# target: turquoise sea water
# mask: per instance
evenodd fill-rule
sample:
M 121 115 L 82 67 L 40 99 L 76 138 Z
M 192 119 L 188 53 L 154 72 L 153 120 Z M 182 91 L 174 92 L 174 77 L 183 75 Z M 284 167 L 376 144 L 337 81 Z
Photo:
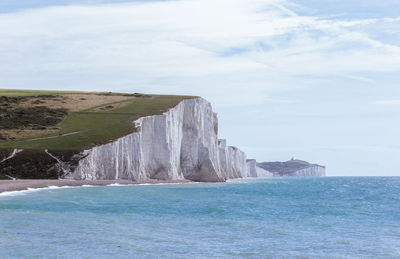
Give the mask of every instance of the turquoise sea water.
M 92 187 L 41 190 L 18 195 L 0 195 L 0 258 L 217 258 L 400 258 L 400 178 L 348 178 L 279 178 L 235 181 L 222 184 L 159 185 Z

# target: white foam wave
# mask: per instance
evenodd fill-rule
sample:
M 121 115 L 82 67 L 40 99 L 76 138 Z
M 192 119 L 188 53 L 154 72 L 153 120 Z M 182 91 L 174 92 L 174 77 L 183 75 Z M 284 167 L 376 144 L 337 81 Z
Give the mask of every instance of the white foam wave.
M 26 190 L 12 191 L 8 191 L 0 193 L 0 198 L 2 197 L 6 197 L 19 196 L 26 195 L 37 192 L 41 191 L 52 190 L 60 189 L 75 188 L 82 188 L 101 187 L 98 185 L 83 185 L 81 186 L 52 186 L 37 188 L 27 188 Z M 153 183 L 131 184 L 125 184 L 115 183 L 107 185 L 105 185 L 111 187 L 132 186 L 147 186 L 168 185 L 181 185 L 196 184 L 200 184 L 202 183 L 192 182 L 179 182 L 175 183 Z
M 116 183 L 112 183 L 114 184 L 110 184 L 106 186 L 113 187 L 128 186 L 130 185 L 128 184 L 124 184 Z
M 33 191 L 28 189 L 29 190 L 15 191 L 8 191 L 0 193 L 0 197 L 14 196 L 18 196 L 23 195 L 29 193 L 30 193 Z
M 136 184 L 139 186 L 149 186 L 166 185 L 184 185 L 197 184 L 195 185 L 200 184 L 208 184 L 204 182 L 177 182 L 175 183 L 146 183 Z
M 125 184 L 115 183 L 107 185 L 105 186 L 113 187 L 130 186 L 149 186 L 166 185 L 178 185 L 195 184 L 199 184 L 196 182 L 179 182 L 175 183 L 139 183 Z
M 259 182 L 265 180 L 271 179 L 271 177 L 262 177 L 252 178 L 248 177 L 250 178 L 243 178 L 229 179 L 225 182 L 231 184 L 243 184 Z
M 37 188 L 27 188 L 26 190 L 12 191 L 8 191 L 0 193 L 0 197 L 8 197 L 25 195 L 41 191 L 51 190 L 60 189 L 74 188 L 78 188 L 81 186 L 47 186 L 49 187 Z

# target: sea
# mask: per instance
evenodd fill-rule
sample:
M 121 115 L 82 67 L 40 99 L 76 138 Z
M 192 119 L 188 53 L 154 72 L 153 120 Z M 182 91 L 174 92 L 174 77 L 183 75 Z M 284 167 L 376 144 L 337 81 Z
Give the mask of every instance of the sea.
M 178 184 L 149 185 L 59 188 L 53 187 L 44 189 L 0 194 L 0 258 L 400 258 L 400 177 L 327 177 L 323 178 L 276 178 L 232 180 L 226 183 Z

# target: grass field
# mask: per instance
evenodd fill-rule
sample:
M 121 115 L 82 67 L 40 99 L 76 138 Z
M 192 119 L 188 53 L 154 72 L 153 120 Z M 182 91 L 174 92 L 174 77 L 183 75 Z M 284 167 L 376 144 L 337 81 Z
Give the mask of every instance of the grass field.
M 26 90 L 6 89 L 0 89 L 0 96 L 7 96 L 11 97 L 18 96 L 29 96 L 48 95 L 67 94 L 75 94 L 82 93 L 84 92 L 74 91 L 62 91 L 42 90 Z
M 18 140 L 0 140 L 0 149 L 7 149 L 18 148 L 36 150 L 42 150 L 46 149 L 63 151 L 64 150 L 80 151 L 97 145 L 104 144 L 135 131 L 133 121 L 141 117 L 150 115 L 161 114 L 165 111 L 175 106 L 184 99 L 193 98 L 189 96 L 155 95 L 138 95 L 138 94 L 121 101 L 106 103 L 83 110 L 79 111 L 69 112 L 62 122 L 56 125 L 58 130 L 52 133 Z M 82 94 L 83 92 L 38 91 L 25 90 L 0 90 L 0 96 L 6 96 L 10 97 L 23 96 L 58 95 L 69 94 Z M 111 93 L 90 93 L 96 95 L 103 95 Z

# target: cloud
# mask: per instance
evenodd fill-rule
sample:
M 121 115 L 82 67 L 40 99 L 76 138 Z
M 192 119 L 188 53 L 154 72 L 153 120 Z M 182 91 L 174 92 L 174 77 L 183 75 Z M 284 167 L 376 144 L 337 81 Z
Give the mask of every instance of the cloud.
M 375 105 L 388 106 L 400 106 L 400 99 L 394 99 L 390 100 L 378 100 L 371 103 Z
M 210 83 L 210 77 L 218 84 L 236 87 L 237 83 L 245 84 L 254 89 L 254 99 L 263 90 L 289 86 L 280 84 L 274 78 L 304 75 L 341 75 L 348 77 L 361 72 L 391 72 L 400 70 L 400 47 L 372 40 L 366 32 L 353 30 L 353 26 L 381 22 L 377 19 L 346 21 L 331 21 L 309 16 L 299 16 L 288 8 L 288 2 L 279 0 L 189 0 L 176 1 L 107 5 L 51 7 L 0 15 L 0 54 L 3 61 L 0 65 L 0 84 L 6 87 L 39 87 L 56 85 L 65 88 L 90 86 L 105 89 L 112 87 L 125 88 L 129 85 L 139 88 L 162 91 L 161 80 L 176 86 L 174 92 L 186 87 L 182 84 Z M 212 90 L 215 85 L 203 86 Z M 265 84 L 266 80 L 277 84 Z

